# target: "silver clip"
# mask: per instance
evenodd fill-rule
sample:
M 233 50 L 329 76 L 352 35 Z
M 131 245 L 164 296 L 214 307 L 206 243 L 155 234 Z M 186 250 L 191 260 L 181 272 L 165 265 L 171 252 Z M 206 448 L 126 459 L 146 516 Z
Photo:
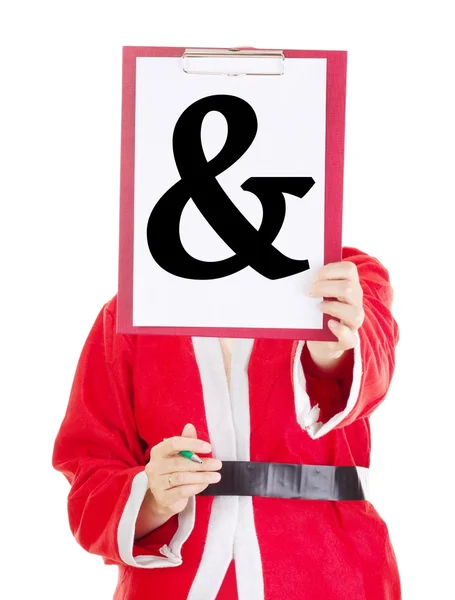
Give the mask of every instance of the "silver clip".
M 283 75 L 285 57 L 283 51 L 277 50 L 261 50 L 231 48 L 227 49 L 186 49 L 182 56 L 182 67 L 184 72 L 188 74 L 217 75 L 239 76 L 240 75 Z M 224 65 L 222 70 L 218 67 Z M 218 65 L 214 70 L 213 65 Z

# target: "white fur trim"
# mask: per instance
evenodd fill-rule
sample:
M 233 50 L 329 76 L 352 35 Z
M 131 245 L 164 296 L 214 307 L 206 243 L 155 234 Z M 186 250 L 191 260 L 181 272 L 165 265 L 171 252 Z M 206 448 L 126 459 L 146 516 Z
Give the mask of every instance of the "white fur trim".
M 234 553 L 238 594 L 239 600 L 264 600 L 265 596 L 262 563 L 259 544 L 255 526 L 253 501 L 252 497 L 239 497 L 239 513 L 237 527 L 234 544 Z
M 264 587 L 261 554 L 255 526 L 253 501 L 252 497 L 239 497 L 238 519 L 234 543 L 234 554 L 238 594 L 239 600 L 264 600 Z M 238 339 L 234 345 L 231 363 L 231 370 L 230 393 L 236 436 L 237 459 L 243 461 L 250 461 L 250 411 L 248 366 L 254 342 L 249 340 Z
M 359 334 L 356 331 L 357 343 L 354 347 L 354 355 L 353 376 L 350 393 L 344 410 L 336 414 L 328 421 L 324 423 L 318 421 L 320 410 L 318 405 L 312 408 L 306 387 L 306 380 L 301 361 L 301 356 L 304 344 L 302 341 L 298 342 L 293 367 L 293 380 L 296 414 L 298 423 L 306 430 L 312 439 L 320 438 L 342 422 L 345 418 L 353 409 L 358 401 L 361 382 L 363 372 L 362 367 L 361 346 Z
M 215 496 L 213 500 L 206 542 L 200 566 L 191 588 L 188 600 L 215 600 L 231 562 L 235 560 L 236 575 L 239 600 L 264 600 L 262 565 L 255 527 L 252 498 Z M 247 339 L 236 339 L 232 347 L 230 377 L 230 388 L 227 383 L 221 346 L 217 338 L 192 338 L 201 377 L 209 433 L 214 455 L 221 460 L 250 460 L 250 414 L 248 372 L 249 361 L 254 341 Z
M 195 519 L 195 498 L 190 498 L 186 508 L 178 515 L 178 528 L 168 546 L 163 546 L 160 550 L 164 557 L 142 555 L 134 557 L 133 552 L 135 526 L 139 511 L 148 488 L 148 480 L 145 471 L 141 471 L 133 479 L 131 491 L 118 525 L 117 538 L 120 557 L 127 564 L 141 568 L 174 567 L 182 564 L 181 549 L 194 527 Z
M 238 497 L 232 496 L 216 496 L 213 500 L 206 541 L 201 561 L 186 600 L 215 600 L 217 596 L 233 557 L 234 535 L 238 517 Z
M 235 431 L 236 450 L 237 460 L 246 461 L 250 461 L 250 417 L 249 394 L 248 366 L 253 344 L 253 340 L 245 339 L 237 339 L 233 347 L 231 357 L 230 398 L 232 415 Z
M 236 438 L 221 346 L 217 338 L 196 338 L 192 340 L 200 374 L 208 429 L 213 455 L 221 460 L 237 460 Z M 191 587 L 187 600 L 215 600 L 233 557 L 234 540 L 238 515 L 238 497 L 215 496 L 213 500 L 205 545 L 201 562 Z
M 222 460 L 236 460 L 236 440 L 229 393 L 221 347 L 218 338 L 200 338 L 196 337 L 192 340 L 201 380 L 208 430 L 213 456 Z
M 365 498 L 367 501 L 370 497 L 369 480 L 369 469 L 365 467 L 361 467 L 357 466 L 356 469 L 361 483 Z

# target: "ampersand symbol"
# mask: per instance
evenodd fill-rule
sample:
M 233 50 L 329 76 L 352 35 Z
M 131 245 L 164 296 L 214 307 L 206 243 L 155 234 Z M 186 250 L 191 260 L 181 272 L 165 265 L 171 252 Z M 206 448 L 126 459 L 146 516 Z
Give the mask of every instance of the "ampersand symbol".
M 230 95 L 213 95 L 198 100 L 188 107 L 177 120 L 173 135 L 173 150 L 175 162 L 181 178 L 158 201 L 150 214 L 147 226 L 147 239 L 149 250 L 157 264 L 169 273 L 184 278 L 196 280 L 207 280 L 225 277 L 240 271 L 249 265 L 258 273 L 271 280 L 287 277 L 309 269 L 309 260 L 294 260 L 284 255 L 272 245 L 282 227 L 286 212 L 286 203 L 283 192 L 302 198 L 314 185 L 314 179 L 310 177 L 250 177 L 240 186 L 243 190 L 251 192 L 257 196 L 263 208 L 263 217 L 259 230 L 255 229 L 232 202 L 215 177 L 235 163 L 248 149 L 256 136 L 258 125 L 256 114 L 250 104 L 238 97 Z M 184 248 L 179 234 L 181 216 L 185 206 L 190 199 L 215 231 L 233 251 L 235 255 L 223 260 L 208 262 L 194 258 Z M 219 111 L 225 118 L 228 125 L 228 133 L 224 146 L 212 160 L 207 161 L 202 147 L 201 130 L 203 119 L 210 111 Z

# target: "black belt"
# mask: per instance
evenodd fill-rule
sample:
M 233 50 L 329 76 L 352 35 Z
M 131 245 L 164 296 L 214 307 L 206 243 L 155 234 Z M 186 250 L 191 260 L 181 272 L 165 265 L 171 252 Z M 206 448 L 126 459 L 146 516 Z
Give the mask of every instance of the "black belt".
M 236 461 L 223 461 L 220 472 L 221 476 L 220 482 L 210 485 L 198 495 L 209 496 L 259 496 L 264 497 L 327 500 L 365 500 L 365 495 L 356 466 L 335 466 Z

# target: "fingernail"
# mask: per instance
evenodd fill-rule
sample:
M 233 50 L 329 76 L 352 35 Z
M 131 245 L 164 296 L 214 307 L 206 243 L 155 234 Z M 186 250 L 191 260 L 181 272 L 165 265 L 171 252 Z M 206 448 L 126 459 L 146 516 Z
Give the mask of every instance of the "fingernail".
M 328 323 L 329 326 L 335 328 L 338 326 L 338 322 L 334 320 L 329 320 Z
M 203 446 L 203 452 L 211 452 L 211 445 L 207 443 L 204 442 L 202 448 Z

